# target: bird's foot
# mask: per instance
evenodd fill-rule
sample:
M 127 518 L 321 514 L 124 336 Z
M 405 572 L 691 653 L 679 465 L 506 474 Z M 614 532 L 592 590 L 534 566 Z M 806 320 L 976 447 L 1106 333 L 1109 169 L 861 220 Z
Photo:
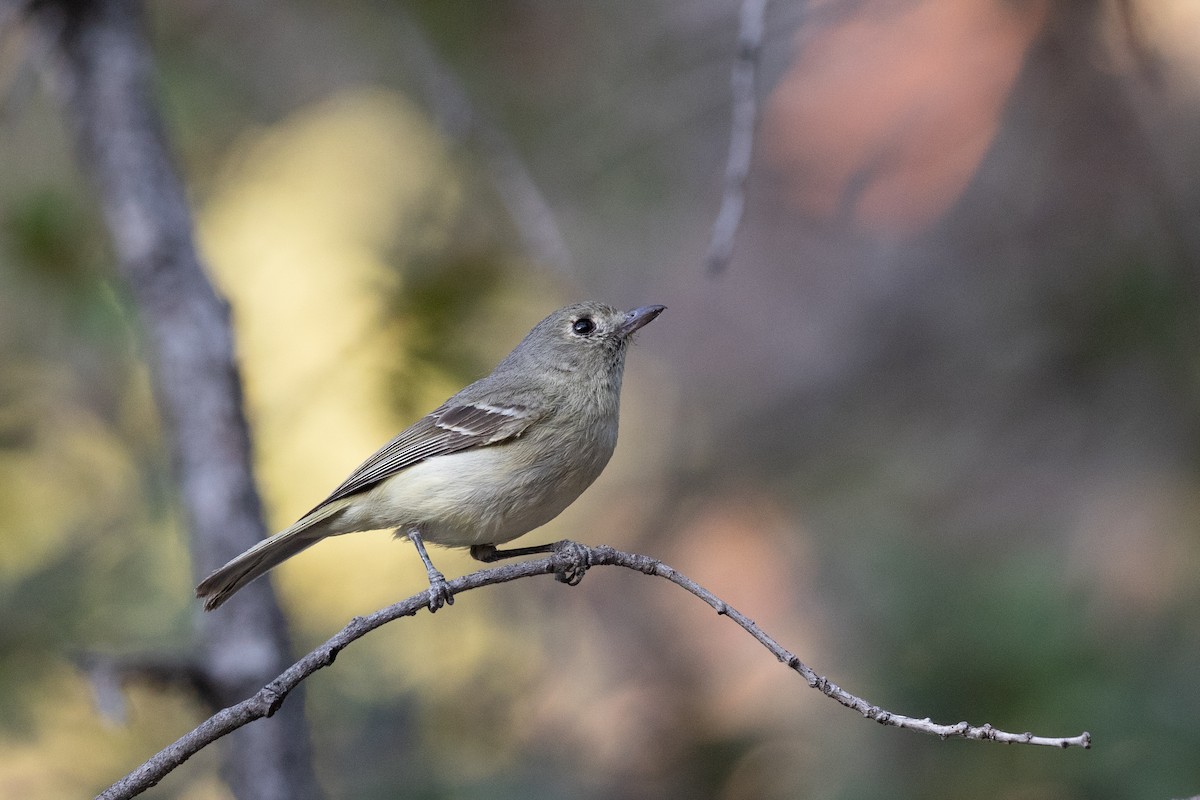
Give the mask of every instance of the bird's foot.
M 590 566 L 588 558 L 588 549 L 579 543 L 569 540 L 562 540 L 554 544 L 555 572 L 556 580 L 571 586 L 577 585 L 583 578 Z
M 437 569 L 429 573 L 428 606 L 430 612 L 434 613 L 445 605 L 453 605 L 454 601 L 453 593 L 443 575 Z

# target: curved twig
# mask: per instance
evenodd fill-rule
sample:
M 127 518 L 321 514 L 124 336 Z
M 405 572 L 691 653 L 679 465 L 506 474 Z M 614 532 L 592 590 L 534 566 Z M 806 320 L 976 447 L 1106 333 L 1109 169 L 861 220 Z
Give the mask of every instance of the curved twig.
M 677 570 L 651 557 L 617 550 L 608 546 L 591 547 L 563 540 L 549 557 L 484 569 L 447 582 L 453 594 L 533 576 L 554 573 L 560 581 L 573 584 L 592 566 L 618 566 L 666 579 L 688 591 L 746 630 L 783 663 L 801 675 L 812 688 L 879 723 L 938 736 L 1068 748 L 1072 746 L 1090 748 L 1091 738 L 1087 731 L 1073 737 L 1045 737 L 1027 733 L 1009 733 L 987 725 L 973 726 L 966 722 L 946 725 L 893 713 L 848 693 L 810 668 L 740 612 Z M 413 616 L 429 604 L 427 590 L 366 616 L 353 618 L 348 625 L 294 664 L 251 697 L 216 714 L 154 756 L 98 796 L 97 800 L 120 800 L 133 797 L 158 783 L 162 778 L 213 741 L 257 719 L 274 715 L 291 691 L 314 672 L 332 664 L 340 652 L 356 640 L 387 623 L 403 617 Z

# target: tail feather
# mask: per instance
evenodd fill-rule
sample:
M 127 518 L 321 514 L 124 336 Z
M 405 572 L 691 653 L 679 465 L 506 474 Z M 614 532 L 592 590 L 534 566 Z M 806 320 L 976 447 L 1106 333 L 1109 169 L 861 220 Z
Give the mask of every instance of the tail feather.
M 214 610 L 241 588 L 284 561 L 311 546 L 336 531 L 329 530 L 329 524 L 342 510 L 337 504 L 317 509 L 288 528 L 260 542 L 215 571 L 201 582 L 196 588 L 196 596 L 203 599 L 205 611 Z

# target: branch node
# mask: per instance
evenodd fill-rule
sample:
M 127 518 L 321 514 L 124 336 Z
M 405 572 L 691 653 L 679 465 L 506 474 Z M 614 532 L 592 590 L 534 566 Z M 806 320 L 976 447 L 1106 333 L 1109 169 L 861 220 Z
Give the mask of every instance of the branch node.
M 282 686 L 277 679 L 266 685 L 260 692 L 260 700 L 264 705 L 265 709 L 264 716 L 269 717 L 273 716 L 282 705 L 288 694 L 288 690 Z

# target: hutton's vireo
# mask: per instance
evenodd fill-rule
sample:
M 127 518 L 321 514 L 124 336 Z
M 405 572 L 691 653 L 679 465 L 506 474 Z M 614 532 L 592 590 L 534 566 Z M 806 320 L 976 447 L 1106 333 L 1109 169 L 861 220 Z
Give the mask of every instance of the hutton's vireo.
M 244 552 L 206 578 L 195 590 L 207 610 L 215 609 L 246 584 L 327 536 L 389 527 L 413 540 L 429 574 L 431 610 L 453 601 L 443 577 L 430 563 L 423 541 L 453 547 L 470 547 L 472 556 L 488 562 L 505 553 L 494 546 L 512 540 L 556 517 L 597 478 L 611 457 L 617 440 L 620 395 L 625 357 L 632 335 L 663 312 L 663 305 L 651 305 L 624 312 L 594 301 L 560 308 L 537 325 L 489 375 L 469 385 L 400 434 L 358 467 L 332 494 L 293 525 Z M 506 553 L 545 551 L 536 547 Z

